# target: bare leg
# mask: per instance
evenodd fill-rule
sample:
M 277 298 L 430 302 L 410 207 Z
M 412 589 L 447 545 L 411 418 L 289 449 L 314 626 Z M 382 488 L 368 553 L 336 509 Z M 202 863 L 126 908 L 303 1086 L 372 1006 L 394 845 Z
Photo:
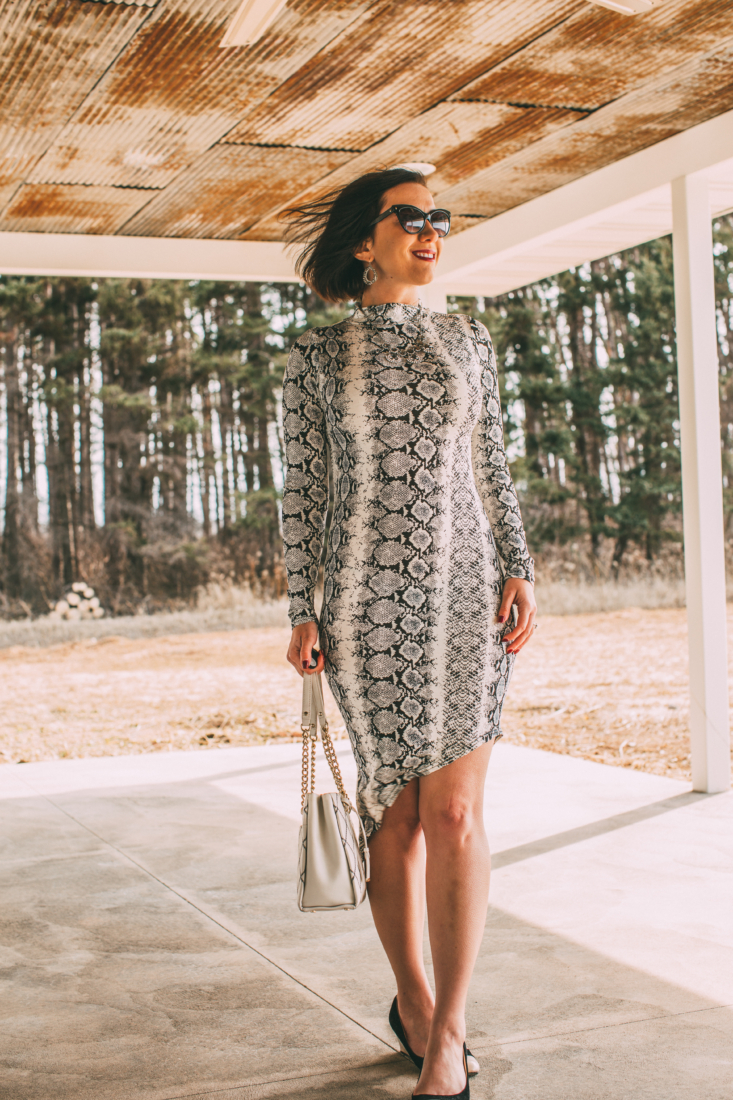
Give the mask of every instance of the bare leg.
M 423 937 L 425 913 L 425 843 L 418 813 L 418 780 L 411 780 L 393 805 L 385 811 L 380 830 L 370 839 L 371 879 L 369 886 L 370 904 L 377 931 L 396 978 L 399 1012 L 411 1047 L 416 1054 L 424 1055 L 433 1009 L 433 995 L 424 969 L 423 952 Z
M 483 798 L 485 778 L 492 746 L 487 744 L 419 781 L 419 813 L 427 848 L 427 909 L 436 994 L 424 1065 L 415 1094 L 456 1094 L 465 1086 L 462 1047 L 465 1037 L 465 1005 L 469 985 L 484 930 L 489 891 L 490 857 L 483 821 Z

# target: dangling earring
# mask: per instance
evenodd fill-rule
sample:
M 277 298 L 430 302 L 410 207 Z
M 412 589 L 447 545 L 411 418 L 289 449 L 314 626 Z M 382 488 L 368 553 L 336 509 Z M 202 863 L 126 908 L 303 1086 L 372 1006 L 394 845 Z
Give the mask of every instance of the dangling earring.
M 372 286 L 378 280 L 378 275 L 375 268 L 373 268 L 370 264 L 365 267 L 363 274 L 363 282 L 368 286 Z

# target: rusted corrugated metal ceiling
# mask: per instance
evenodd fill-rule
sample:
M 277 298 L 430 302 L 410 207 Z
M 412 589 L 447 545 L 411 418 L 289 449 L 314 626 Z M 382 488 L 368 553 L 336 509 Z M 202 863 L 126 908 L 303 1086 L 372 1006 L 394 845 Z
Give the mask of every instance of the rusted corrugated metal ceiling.
M 322 193 L 373 167 L 414 159 L 438 166 L 429 183 L 438 201 L 454 210 L 456 230 L 489 217 L 733 107 L 733 0 L 664 0 L 646 15 L 628 18 L 579 0 L 290 0 L 265 36 L 254 47 L 218 48 L 239 0 L 0 0 L 0 229 L 273 240 L 283 234 L 277 213 L 296 199 Z

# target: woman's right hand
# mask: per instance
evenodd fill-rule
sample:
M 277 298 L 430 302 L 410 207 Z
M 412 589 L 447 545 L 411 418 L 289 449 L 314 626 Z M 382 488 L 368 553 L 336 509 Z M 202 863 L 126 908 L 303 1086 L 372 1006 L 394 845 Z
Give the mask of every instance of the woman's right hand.
M 315 620 L 293 627 L 291 639 L 286 658 L 302 677 L 306 673 L 311 674 L 323 671 L 325 663 L 323 653 L 319 652 L 317 658 L 317 664 L 315 668 L 310 669 L 311 653 L 318 641 L 318 625 Z

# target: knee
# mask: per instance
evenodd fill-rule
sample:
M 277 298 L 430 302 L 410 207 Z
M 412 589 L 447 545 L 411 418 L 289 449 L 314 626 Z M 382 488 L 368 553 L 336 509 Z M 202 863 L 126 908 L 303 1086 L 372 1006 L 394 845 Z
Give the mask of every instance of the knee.
M 416 814 L 401 818 L 395 822 L 393 827 L 399 839 L 405 847 L 410 847 L 418 840 L 422 833 L 422 825 L 420 821 L 419 816 Z
M 406 851 L 410 850 L 420 838 L 422 834 L 422 824 L 418 814 L 401 812 L 392 814 L 388 810 L 384 816 L 382 823 L 372 839 L 382 838 L 381 843 L 388 843 Z
M 464 844 L 477 830 L 483 829 L 482 813 L 478 813 L 473 802 L 457 794 L 421 809 L 422 822 L 428 842 L 446 843 L 457 846 Z

